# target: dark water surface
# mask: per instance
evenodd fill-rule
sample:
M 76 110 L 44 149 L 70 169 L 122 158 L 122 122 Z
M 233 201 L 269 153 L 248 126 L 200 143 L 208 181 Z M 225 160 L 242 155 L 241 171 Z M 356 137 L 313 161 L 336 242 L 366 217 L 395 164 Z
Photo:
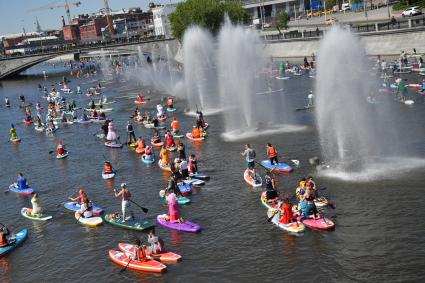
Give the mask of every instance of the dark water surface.
M 334 232 L 318 232 L 307 229 L 302 237 L 291 236 L 266 221 L 266 210 L 260 203 L 260 190 L 251 190 L 243 180 L 244 160 L 239 154 L 245 142 L 224 142 L 220 137 L 223 128 L 221 115 L 206 117 L 211 126 L 208 140 L 197 147 L 186 141 L 187 153 L 195 153 L 200 161 L 200 170 L 211 175 L 211 181 L 191 195 L 192 203 L 181 210 L 185 218 L 202 225 L 203 231 L 198 234 L 182 233 L 156 226 L 157 233 L 163 238 L 168 249 L 182 255 L 184 259 L 178 264 L 168 264 L 167 273 L 158 274 L 130 271 L 119 274 L 120 268 L 108 259 L 108 249 L 117 249 L 118 242 L 130 242 L 138 235 L 145 239 L 145 234 L 125 230 L 106 224 L 97 228 L 89 228 L 76 224 L 73 213 L 57 206 L 82 187 L 87 190 L 90 198 L 110 212 L 120 210 L 120 201 L 113 197 L 113 190 L 101 177 L 104 154 L 119 171 L 113 187 L 127 181 L 135 201 L 149 208 L 148 219 L 154 222 L 157 214 L 165 213 L 167 209 L 161 202 L 157 192 L 166 185 L 166 175 L 155 165 L 148 167 L 139 160 L 135 152 L 126 147 L 122 149 L 108 149 L 93 134 L 99 131 L 99 126 L 77 124 L 61 127 L 53 138 L 34 131 L 33 126 L 22 125 L 23 111 L 17 108 L 19 94 L 24 94 L 28 101 L 46 103 L 36 86 L 40 82 L 49 87 L 52 81 L 59 81 L 60 77 L 51 76 L 44 83 L 40 77 L 30 76 L 0 82 L 0 102 L 2 106 L 5 95 L 10 97 L 13 108 L 0 107 L 0 182 L 5 190 L 18 173 L 23 171 L 32 186 L 38 190 L 45 210 L 54 216 L 53 220 L 45 223 L 28 220 L 20 216 L 20 208 L 30 205 L 29 199 L 10 193 L 0 193 L 0 223 L 7 223 L 14 232 L 27 227 L 30 235 L 22 246 L 0 260 L 0 282 L 44 282 L 48 281 L 79 282 L 124 282 L 318 282 L 418 282 L 425 278 L 425 246 L 423 242 L 425 229 L 423 196 L 425 177 L 422 170 L 413 171 L 389 180 L 360 183 L 318 178 L 319 187 L 327 187 L 326 193 L 338 207 L 327 214 L 337 223 Z M 301 160 L 301 165 L 293 174 L 279 177 L 279 190 L 292 195 L 299 179 L 314 172 L 307 162 L 309 158 L 320 154 L 312 112 L 300 111 L 295 116 L 300 124 L 310 126 L 308 131 L 277 134 L 249 139 L 261 157 L 265 154 L 265 142 L 271 142 L 288 158 Z M 415 131 L 415 137 L 405 143 L 417 150 L 418 157 L 423 157 L 425 137 L 424 105 L 418 96 L 414 107 L 400 106 L 401 119 L 406 120 L 406 131 Z M 285 88 L 285 95 L 291 97 L 291 103 L 281 109 L 294 109 L 302 106 L 314 80 L 304 77 L 276 83 Z M 125 138 L 125 125 L 134 107 L 133 99 L 117 99 L 109 116 L 113 118 L 121 136 Z M 133 82 L 116 80 L 104 83 L 109 100 L 145 89 Z M 55 148 L 57 140 L 64 140 L 70 153 L 68 159 L 58 160 L 47 153 Z M 185 101 L 179 99 L 176 104 L 182 129 L 189 130 L 195 119 L 184 114 Z M 7 143 L 10 122 L 14 122 L 23 143 L 16 145 Z M 75 88 L 78 81 L 84 89 L 97 83 L 93 78 L 78 80 L 72 77 L 70 87 Z M 153 101 L 146 107 L 152 110 L 165 94 L 153 94 Z M 90 102 L 84 95 L 74 96 L 79 107 Z M 149 130 L 136 125 L 137 134 L 149 138 Z M 277 94 L 274 99 L 281 104 L 281 98 Z M 133 205 L 134 212 L 143 213 Z

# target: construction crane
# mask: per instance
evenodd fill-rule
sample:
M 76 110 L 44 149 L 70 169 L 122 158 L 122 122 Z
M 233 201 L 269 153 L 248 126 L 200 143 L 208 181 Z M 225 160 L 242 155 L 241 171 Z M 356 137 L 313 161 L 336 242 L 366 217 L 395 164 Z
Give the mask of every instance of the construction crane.
M 79 7 L 81 4 L 81 2 L 80 1 L 72 3 L 69 4 L 67 0 L 64 0 L 64 3 L 62 4 L 57 3 L 53 3 L 46 5 L 34 8 L 28 11 L 39 11 L 51 9 L 52 10 L 58 8 L 64 8 L 67 16 L 68 22 L 68 24 L 71 24 L 70 5 L 73 6 Z
M 112 17 L 110 14 L 111 9 L 110 11 L 108 0 L 104 0 L 104 5 L 105 13 L 108 25 L 108 29 L 111 34 L 115 33 L 114 32 Z

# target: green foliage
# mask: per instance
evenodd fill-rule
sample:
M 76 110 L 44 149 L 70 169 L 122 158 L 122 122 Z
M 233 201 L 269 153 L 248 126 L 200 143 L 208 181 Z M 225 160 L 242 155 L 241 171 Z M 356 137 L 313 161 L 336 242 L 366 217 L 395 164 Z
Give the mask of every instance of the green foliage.
M 326 9 L 328 10 L 332 9 L 336 4 L 337 6 L 337 0 L 326 0 Z
M 285 11 L 281 11 L 278 15 L 279 23 L 279 27 L 282 28 L 286 29 L 288 26 L 289 16 L 287 12 Z
M 394 6 L 393 4 L 393 10 L 399 10 L 397 11 L 404 10 L 410 7 L 415 6 L 425 7 L 425 0 L 412 0 L 408 1 L 406 0 L 395 4 Z
M 224 20 L 224 15 L 227 13 L 232 23 L 246 23 L 250 20 L 249 16 L 242 7 L 241 2 L 234 0 L 225 2 L 217 0 L 187 0 L 187 1 L 179 3 L 176 8 L 175 12 L 170 15 L 171 30 L 173 34 L 177 39 L 181 40 L 187 28 L 192 25 L 198 25 L 208 29 L 215 35 L 219 30 Z

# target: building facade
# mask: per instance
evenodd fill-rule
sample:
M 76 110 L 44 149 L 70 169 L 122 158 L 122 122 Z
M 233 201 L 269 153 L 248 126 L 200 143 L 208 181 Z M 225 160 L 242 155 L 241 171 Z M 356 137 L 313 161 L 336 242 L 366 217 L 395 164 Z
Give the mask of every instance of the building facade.
M 282 11 L 286 11 L 291 17 L 306 14 L 309 9 L 310 11 L 310 5 L 318 1 L 320 4 L 320 0 L 242 0 L 243 8 L 247 10 L 247 12 L 251 14 L 253 19 L 258 21 L 258 19 L 262 20 L 263 24 L 267 23 L 271 23 L 274 18 Z
M 172 37 L 170 21 L 169 20 L 169 15 L 174 12 L 176 8 L 176 4 L 169 4 L 171 5 L 157 6 L 151 9 L 152 10 L 153 20 L 154 24 L 155 36 L 163 36 L 167 38 Z
M 102 38 L 102 29 L 106 28 L 108 24 L 107 25 L 107 21 L 106 17 L 101 16 L 103 17 L 95 17 L 91 19 L 88 23 L 83 25 L 79 27 L 80 31 L 81 42 L 82 41 L 86 41 L 101 40 Z
M 63 32 L 63 36 L 64 40 L 69 41 L 78 41 L 81 39 L 79 26 L 77 25 L 66 25 L 62 28 Z

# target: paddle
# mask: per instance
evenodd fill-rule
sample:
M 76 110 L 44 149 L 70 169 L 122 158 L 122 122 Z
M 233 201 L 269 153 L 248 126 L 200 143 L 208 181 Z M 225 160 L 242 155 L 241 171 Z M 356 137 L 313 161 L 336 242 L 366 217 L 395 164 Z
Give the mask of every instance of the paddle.
M 77 224 L 81 218 L 88 209 L 88 208 L 84 210 L 80 215 L 76 222 Z
M 140 208 L 141 208 L 144 213 L 148 213 L 148 209 L 141 206 L 135 202 L 130 199 L 127 200 L 133 203 Z
M 130 256 L 129 258 L 130 258 L 128 262 L 124 268 L 120 269 L 119 273 L 121 274 L 123 272 L 127 269 L 129 265 L 132 260 Z
M 277 210 L 276 210 L 272 212 L 272 216 L 267 219 L 268 222 L 272 222 L 271 221 L 278 212 Z

